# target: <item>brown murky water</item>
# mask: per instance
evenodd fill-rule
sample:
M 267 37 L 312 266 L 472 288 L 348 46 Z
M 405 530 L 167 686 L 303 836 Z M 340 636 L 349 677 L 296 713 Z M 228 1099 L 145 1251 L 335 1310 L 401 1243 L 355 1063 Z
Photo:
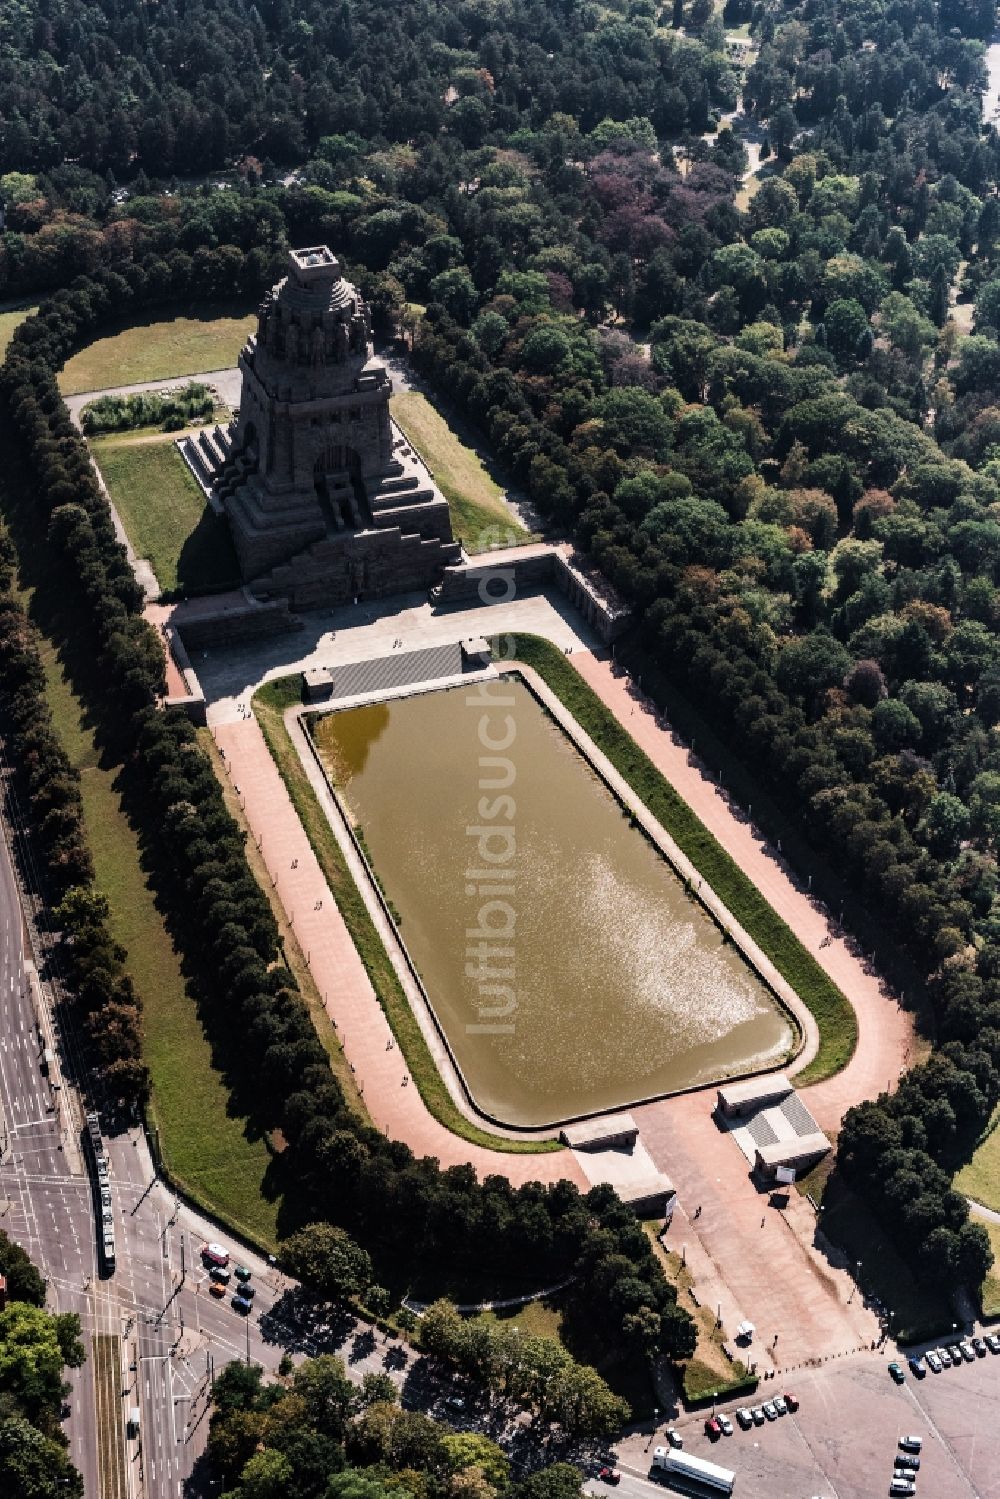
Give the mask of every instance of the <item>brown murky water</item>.
M 365 841 L 372 864 L 401 920 L 401 931 L 474 1099 L 493 1118 L 512 1125 L 536 1127 L 783 1060 L 793 1046 L 793 1028 L 768 991 L 629 819 L 584 759 L 520 681 L 491 682 L 489 705 L 472 685 L 331 713 L 313 726 L 321 755 Z

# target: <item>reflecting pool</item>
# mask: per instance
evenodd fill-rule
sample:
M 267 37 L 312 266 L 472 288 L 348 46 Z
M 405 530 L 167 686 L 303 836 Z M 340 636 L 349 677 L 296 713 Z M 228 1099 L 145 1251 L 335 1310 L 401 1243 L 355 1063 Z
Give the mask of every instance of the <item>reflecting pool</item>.
M 510 1125 L 541 1126 L 779 1062 L 789 1055 L 796 1039 L 791 1022 L 762 982 L 717 928 L 519 677 L 491 680 L 486 698 L 479 682 L 327 714 L 312 721 L 316 745 L 400 923 L 400 931 L 473 1098 L 485 1114 Z

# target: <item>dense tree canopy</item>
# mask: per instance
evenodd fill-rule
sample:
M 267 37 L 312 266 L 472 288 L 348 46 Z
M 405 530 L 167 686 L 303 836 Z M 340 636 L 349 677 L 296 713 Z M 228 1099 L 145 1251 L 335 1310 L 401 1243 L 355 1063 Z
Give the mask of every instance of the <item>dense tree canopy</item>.
M 607 1340 L 680 1355 L 691 1329 L 635 1225 L 610 1193 L 510 1188 L 445 1172 L 361 1127 L 346 1108 L 287 970 L 274 961 L 276 934 L 208 765 L 182 719 L 153 709 L 163 681 L 158 644 L 141 622 L 139 593 L 54 382 L 61 362 L 109 321 L 203 296 L 256 295 L 277 272 L 285 243 L 328 240 L 344 253 L 385 326 L 427 304 L 415 335 L 415 363 L 458 404 L 546 516 L 576 537 L 638 613 L 642 651 L 693 698 L 839 875 L 856 885 L 934 1002 L 939 1051 L 894 1092 L 847 1116 L 840 1161 L 922 1277 L 980 1278 L 989 1248 L 949 1183 L 1000 1097 L 1000 747 L 1000 136 L 980 116 L 993 3 L 764 3 L 749 13 L 754 55 L 742 79 L 709 7 L 515 0 L 497 12 L 462 3 L 164 4 L 141 13 L 95 0 L 22 0 L 0 18 L 0 168 L 10 216 L 0 251 L 0 288 L 58 290 L 14 337 L 2 381 L 65 587 L 84 613 L 141 776 L 155 878 L 220 1006 L 238 1017 L 258 1068 L 261 1122 L 281 1129 L 310 1220 L 346 1229 L 382 1276 L 402 1259 L 461 1272 L 530 1264 L 537 1280 L 568 1271 Z M 41 702 L 41 666 L 16 599 L 0 608 L 5 667 L 37 820 L 96 1055 L 121 1101 L 144 1097 L 138 1011 L 91 885 L 74 775 L 59 758 Z M 740 118 L 714 129 L 742 90 L 742 105 L 768 132 L 758 192 L 740 196 Z M 226 168 L 231 182 L 164 186 L 171 177 Z M 272 1460 L 249 1474 L 259 1493 L 288 1479 Z M 952 313 L 958 297 L 973 308 L 970 335 Z M 618 1297 L 610 1264 L 636 1295 Z M 274 163 L 302 168 L 283 185 Z

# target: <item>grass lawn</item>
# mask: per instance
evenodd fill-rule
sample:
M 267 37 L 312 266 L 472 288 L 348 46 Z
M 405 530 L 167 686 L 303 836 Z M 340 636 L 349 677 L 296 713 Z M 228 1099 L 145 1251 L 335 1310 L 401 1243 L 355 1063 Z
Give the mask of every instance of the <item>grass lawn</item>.
M 239 581 L 239 571 L 227 523 L 210 509 L 169 435 L 138 439 L 116 435 L 93 439 L 90 445 L 136 553 L 150 561 L 163 593 L 202 591 L 231 586 Z
M 983 1222 L 991 1241 L 995 1262 L 993 1267 L 984 1280 L 981 1294 L 982 1306 L 982 1314 L 984 1318 L 1000 1318 L 1000 1225 L 993 1223 Z
M 689 1312 L 696 1324 L 698 1337 L 695 1353 L 684 1365 L 682 1382 L 685 1400 L 692 1404 L 707 1399 L 713 1399 L 742 1390 L 750 1391 L 757 1387 L 758 1381 L 740 1360 L 730 1361 L 721 1349 L 726 1338 L 725 1329 L 718 1327 L 710 1308 L 697 1304 L 690 1293 L 695 1280 L 678 1254 L 665 1249 L 659 1239 L 662 1222 L 649 1219 L 643 1226 L 668 1279 L 677 1288 L 679 1305 Z
M 237 356 L 248 334 L 256 328 L 256 314 L 234 312 L 232 308 L 218 316 L 183 317 L 133 326 L 95 341 L 68 360 L 59 377 L 59 387 L 64 396 L 90 391 L 202 373 L 235 367 Z
M 391 962 L 346 863 L 334 833 L 315 796 L 301 762 L 284 726 L 283 711 L 301 701 L 299 677 L 288 677 L 268 683 L 253 696 L 254 709 L 268 746 L 349 932 L 357 948 L 394 1035 L 408 1063 L 410 1074 L 430 1112 L 455 1134 L 474 1143 L 498 1150 L 527 1153 L 563 1148 L 554 1141 L 519 1141 L 496 1136 L 473 1124 L 456 1107 L 430 1053 Z
M 489 1324 L 501 1324 L 516 1328 L 526 1337 L 545 1337 L 559 1341 L 563 1318 L 562 1312 L 554 1302 L 541 1299 L 528 1302 L 518 1307 L 501 1308 L 480 1313 L 474 1320 Z
M 857 1042 L 857 1026 L 853 1009 L 846 998 L 741 870 L 557 648 L 538 636 L 520 634 L 516 638 L 516 657 L 535 669 L 685 853 L 733 915 L 767 955 L 816 1018 L 821 1038 L 816 1058 L 795 1078 L 798 1085 L 834 1075 L 848 1063 Z
M 507 545 L 523 543 L 531 539 L 530 534 L 518 523 L 502 496 L 503 492 L 474 451 L 459 440 L 446 421 L 421 393 L 408 391 L 391 397 L 391 414 L 430 470 L 450 506 L 454 532 L 469 553 L 482 552 L 497 544 Z
M 995 1210 L 1000 1211 L 1000 1111 L 998 1109 L 971 1159 L 956 1176 L 954 1184 L 956 1190 Z
M 922 1341 L 950 1331 L 954 1320 L 954 1312 L 948 1295 L 918 1285 L 907 1267 L 868 1210 L 837 1176 L 833 1174 L 826 1184 L 819 1226 L 825 1238 L 844 1252 L 852 1265 L 862 1264 L 856 1277 L 865 1296 L 876 1296 L 893 1315 L 892 1334 L 902 1343 Z
M 10 340 L 16 328 L 37 310 L 36 306 L 31 305 L 15 309 L 0 311 L 0 361 L 4 357 Z
M 45 663 L 49 700 L 60 737 L 80 775 L 88 839 L 94 859 L 98 887 L 111 902 L 111 932 L 128 950 L 127 968 L 143 1005 L 144 1056 L 154 1081 L 150 1113 L 164 1160 L 173 1178 L 193 1199 L 250 1238 L 271 1247 L 276 1239 L 277 1205 L 264 1197 L 261 1186 L 272 1157 L 263 1140 L 248 1136 L 245 1120 L 230 1114 L 230 1090 L 213 1064 L 212 1050 L 183 977 L 179 957 L 166 930 L 141 866 L 139 847 L 115 787 L 115 771 L 103 767 L 81 705 L 64 674 L 54 648 L 46 642 Z

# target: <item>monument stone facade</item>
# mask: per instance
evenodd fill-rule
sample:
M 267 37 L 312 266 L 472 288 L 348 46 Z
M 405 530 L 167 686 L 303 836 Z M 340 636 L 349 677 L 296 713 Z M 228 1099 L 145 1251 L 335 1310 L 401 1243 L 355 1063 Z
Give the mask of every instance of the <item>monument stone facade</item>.
M 212 474 L 212 487 L 228 518 L 243 577 L 257 597 L 286 597 L 293 609 L 332 605 L 432 586 L 462 555 L 453 537 L 448 506 L 425 466 L 389 416 L 390 378 L 373 357 L 368 310 L 356 288 L 343 277 L 338 260 L 326 246 L 290 251 L 286 276 L 266 294 L 259 308 L 257 332 L 249 337 L 239 357 L 242 386 L 239 413 L 226 434 L 217 434 L 218 459 Z

